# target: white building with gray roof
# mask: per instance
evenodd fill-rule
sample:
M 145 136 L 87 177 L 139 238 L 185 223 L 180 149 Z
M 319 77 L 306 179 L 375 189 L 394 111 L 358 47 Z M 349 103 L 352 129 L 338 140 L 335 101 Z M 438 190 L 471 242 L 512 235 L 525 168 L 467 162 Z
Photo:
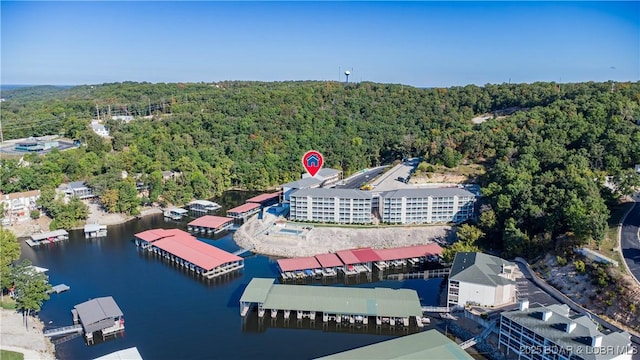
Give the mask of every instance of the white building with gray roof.
M 295 191 L 289 194 L 290 212 L 290 219 L 298 221 L 312 221 L 332 223 L 344 223 L 348 224 L 357 223 L 372 223 L 372 193 L 354 189 L 339 189 L 309 188 Z
M 400 189 L 381 193 L 380 206 L 381 221 L 385 223 L 398 224 L 404 224 L 445 223 L 449 222 L 460 223 L 473 217 L 476 197 L 472 192 L 459 188 L 418 188 L 414 189 Z
M 516 301 L 516 285 L 515 276 L 517 267 L 514 263 L 506 261 L 501 258 L 477 252 L 460 252 L 455 255 L 448 281 L 448 306 L 457 306 L 475 305 L 482 306 L 502 306 Z
M 516 357 L 520 359 L 570 359 L 599 360 L 609 359 L 622 360 L 631 360 L 634 350 L 631 345 L 630 336 L 627 332 L 600 332 L 597 325 L 586 316 L 571 316 L 569 307 L 565 304 L 561 305 L 539 306 L 530 308 L 528 301 L 522 301 L 519 310 L 501 313 L 499 344 L 500 348 L 506 350 L 507 357 Z

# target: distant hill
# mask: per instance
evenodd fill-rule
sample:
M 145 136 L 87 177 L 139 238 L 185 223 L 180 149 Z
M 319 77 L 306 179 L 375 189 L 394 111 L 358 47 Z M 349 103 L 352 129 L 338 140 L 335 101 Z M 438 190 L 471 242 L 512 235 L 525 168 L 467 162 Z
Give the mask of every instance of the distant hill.
M 53 98 L 57 96 L 62 91 L 72 88 L 74 86 L 62 85 L 58 86 L 50 85 L 0 85 L 0 98 L 7 100 L 43 100 Z

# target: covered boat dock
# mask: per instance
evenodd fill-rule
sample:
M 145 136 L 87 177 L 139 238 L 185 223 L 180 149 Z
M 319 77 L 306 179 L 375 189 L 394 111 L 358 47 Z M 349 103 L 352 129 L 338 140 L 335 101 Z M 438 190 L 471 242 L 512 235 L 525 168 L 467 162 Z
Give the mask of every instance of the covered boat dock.
M 33 247 L 41 244 L 57 242 L 63 240 L 65 240 L 69 238 L 67 230 L 60 229 L 55 231 L 32 234 L 30 238 L 26 242 L 29 246 Z
M 200 241 L 188 233 L 178 229 L 153 229 L 135 234 L 136 244 L 142 248 L 154 253 L 205 278 L 211 279 L 240 269 L 244 267 L 244 259 L 240 257 L 222 250 L 216 247 Z
M 281 276 L 285 279 L 292 279 L 317 276 L 322 276 L 322 267 L 315 257 L 300 257 L 298 258 L 281 259 L 277 260 L 278 265 L 282 271 Z
M 221 208 L 221 206 L 217 203 L 205 200 L 195 200 L 189 203 L 189 209 L 192 211 L 201 212 L 205 212 L 215 211 Z
M 240 300 L 240 310 L 241 316 L 246 317 L 253 305 L 257 305 L 259 318 L 263 318 L 269 310 L 271 318 L 277 318 L 277 313 L 282 312 L 285 319 L 290 319 L 292 311 L 298 321 L 306 317 L 315 322 L 316 314 L 321 313 L 323 323 L 334 321 L 340 324 L 345 321 L 350 324 L 361 323 L 368 326 L 370 317 L 374 319 L 376 325 L 388 324 L 392 326 L 399 325 L 408 327 L 412 317 L 418 327 L 422 326 L 421 320 L 422 312 L 419 299 L 416 291 L 411 289 L 363 288 L 316 286 L 306 286 L 302 287 L 293 285 L 274 284 L 274 279 L 254 278 L 245 289 Z
M 283 192 L 277 192 L 273 193 L 267 193 L 256 196 L 251 198 L 246 201 L 248 203 L 257 203 L 264 207 L 265 206 L 273 205 L 279 202 L 279 199 L 282 193 Z
M 238 220 L 246 221 L 247 218 L 259 212 L 261 207 L 261 205 L 257 203 L 246 203 L 240 206 L 227 210 L 227 216 L 232 218 Z
M 233 218 L 209 215 L 205 215 L 187 224 L 187 229 L 188 231 L 204 233 L 210 234 L 212 233 L 216 234 L 228 229 L 230 229 L 233 225 Z
M 107 235 L 107 225 L 93 224 L 87 224 L 84 226 L 84 230 L 85 238 L 89 238 L 106 237 Z
M 93 343 L 93 333 L 99 331 L 103 337 L 124 330 L 124 322 L 123 313 L 111 296 L 93 299 L 82 303 L 75 306 L 72 312 L 74 319 L 74 323 L 81 323 L 87 342 Z
M 187 215 L 188 214 L 188 210 L 180 208 L 171 208 L 164 211 L 164 217 L 167 218 L 174 220 L 181 220 L 183 216 Z

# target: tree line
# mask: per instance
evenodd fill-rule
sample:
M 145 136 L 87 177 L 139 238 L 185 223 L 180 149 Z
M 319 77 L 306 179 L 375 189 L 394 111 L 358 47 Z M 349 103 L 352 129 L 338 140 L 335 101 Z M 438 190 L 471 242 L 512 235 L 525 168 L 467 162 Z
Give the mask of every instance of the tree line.
M 59 185 L 62 181 L 86 180 L 94 187 L 110 211 L 135 213 L 139 203 L 159 201 L 182 203 L 195 198 L 209 198 L 231 187 L 260 191 L 301 177 L 300 155 L 312 148 L 324 153 L 326 166 L 343 170 L 347 175 L 365 167 L 388 163 L 404 157 L 420 156 L 430 163 L 452 167 L 464 162 L 483 163 L 488 172 L 481 182 L 486 200 L 478 224 L 489 246 L 502 249 L 509 254 L 526 254 L 564 245 L 602 239 L 611 206 L 637 183 L 637 174 L 631 169 L 640 159 L 640 83 L 591 83 L 563 84 L 550 83 L 512 84 L 423 89 L 391 84 L 319 82 L 226 82 L 181 84 L 118 83 L 76 87 L 58 92 L 58 98 L 14 97 L 1 104 L 8 137 L 60 133 L 83 142 L 86 146 L 63 152 L 54 151 L 46 156 L 25 156 L 29 166 L 21 166 L 16 160 L 4 160 L 0 175 L 2 192 L 11 192 Z M 112 137 L 108 142 L 88 130 L 88 122 L 105 104 L 126 104 L 130 109 L 164 103 L 165 109 L 150 118 L 128 122 L 107 120 Z M 471 117 L 488 113 L 492 119 L 480 124 L 471 123 Z M 141 185 L 149 190 L 142 199 L 136 197 L 135 187 Z M 603 187 L 605 176 L 613 176 L 614 191 Z M 163 170 L 179 173 L 179 177 L 163 178 Z M 131 176 L 122 179 L 123 170 Z

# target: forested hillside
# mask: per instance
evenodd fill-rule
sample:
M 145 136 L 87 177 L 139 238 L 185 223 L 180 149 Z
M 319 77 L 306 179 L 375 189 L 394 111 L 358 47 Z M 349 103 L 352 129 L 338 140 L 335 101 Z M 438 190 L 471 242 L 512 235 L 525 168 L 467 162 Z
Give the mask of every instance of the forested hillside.
M 213 84 L 169 84 L 123 83 L 75 87 L 44 98 L 14 96 L 1 104 L 4 139 L 58 133 L 86 142 L 86 147 L 40 157 L 27 156 L 30 166 L 20 167 L 15 160 L 3 161 L 0 179 L 3 193 L 52 186 L 66 180 L 86 179 L 117 204 L 119 196 L 136 205 L 131 196 L 132 180 L 121 180 L 121 172 L 142 173 L 144 181 L 152 185 L 150 200 L 164 199 L 176 203 L 217 194 L 231 186 L 262 190 L 300 177 L 300 156 L 308 149 L 317 149 L 325 155 L 327 167 L 341 168 L 347 174 L 364 167 L 386 163 L 408 156 L 424 156 L 427 161 L 452 167 L 463 161 L 485 163 L 489 171 L 482 184 L 489 203 L 480 225 L 494 243 L 514 255 L 555 246 L 557 236 L 569 233 L 571 242 L 602 238 L 610 206 L 617 198 L 602 187 L 604 175 L 614 175 L 622 193 L 638 179 L 631 167 L 640 161 L 640 127 L 635 123 L 640 117 L 640 83 L 512 84 L 426 89 L 372 83 L 344 84 L 333 82 L 290 82 L 276 83 L 230 82 Z M 107 120 L 113 139 L 107 142 L 88 131 L 89 119 L 110 115 L 148 116 L 127 123 Z M 519 108 L 514 114 L 474 125 L 471 117 L 509 108 Z M 182 171 L 183 177 L 162 184 L 161 170 Z M 132 208 L 129 202 L 113 210 Z

